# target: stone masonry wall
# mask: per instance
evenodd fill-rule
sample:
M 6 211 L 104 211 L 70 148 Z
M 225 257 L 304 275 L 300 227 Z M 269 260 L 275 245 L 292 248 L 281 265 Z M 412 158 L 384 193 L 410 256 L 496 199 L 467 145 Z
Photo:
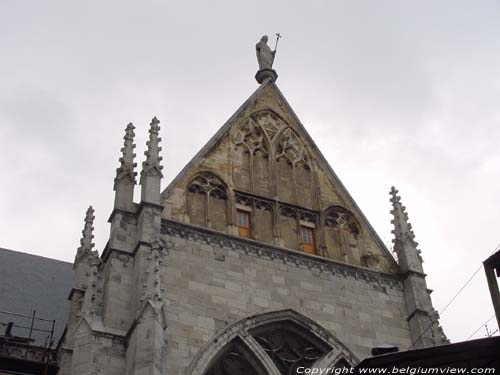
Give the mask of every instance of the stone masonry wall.
M 180 374 L 204 345 L 227 325 L 254 314 L 285 309 L 293 309 L 318 323 L 328 330 L 361 359 L 370 355 L 370 349 L 377 344 L 392 344 L 404 348 L 410 347 L 410 335 L 406 317 L 406 308 L 401 282 L 394 276 L 359 267 L 350 266 L 299 252 L 283 249 L 189 225 L 164 220 L 162 224 L 162 235 L 168 249 L 164 279 L 168 326 L 167 331 L 168 350 L 166 368 L 168 374 Z

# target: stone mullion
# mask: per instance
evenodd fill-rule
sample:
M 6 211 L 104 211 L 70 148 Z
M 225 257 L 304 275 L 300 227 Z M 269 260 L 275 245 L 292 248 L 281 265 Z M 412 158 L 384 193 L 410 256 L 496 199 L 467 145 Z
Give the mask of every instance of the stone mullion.
M 235 149 L 233 143 L 233 139 L 230 135 L 228 142 L 228 189 L 227 194 L 228 198 L 227 211 L 227 218 L 228 226 L 230 226 L 232 230 L 228 231 L 232 233 L 234 227 L 235 219 L 235 205 L 234 182 L 234 159 Z
M 209 190 L 205 192 L 205 216 L 204 220 L 205 222 L 205 226 L 209 227 L 209 228 L 211 227 L 209 219 L 209 204 L 210 190 Z
M 298 210 L 293 210 L 295 211 L 297 226 L 297 238 L 300 249 L 298 250 L 304 250 L 304 245 L 302 237 L 300 218 L 300 211 Z
M 296 179 L 296 168 L 295 163 L 292 163 L 292 182 L 291 180 L 292 196 L 293 202 L 297 205 L 299 205 L 297 194 Z
M 281 373 L 276 366 L 272 360 L 255 339 L 249 334 L 245 330 L 244 334 L 238 335 L 243 342 L 260 361 L 260 362 L 265 368 L 266 372 L 270 375 L 281 375 Z
M 254 157 L 253 150 L 252 152 L 249 148 L 249 156 L 250 154 L 249 162 L 250 188 L 252 193 L 255 193 L 255 187 L 254 168 Z
M 280 207 L 278 199 L 278 183 L 277 164 L 275 156 L 274 147 L 271 147 L 269 151 L 269 158 L 271 186 L 271 196 L 274 200 L 272 210 L 273 208 L 273 230 L 274 244 L 279 246 L 282 238 L 281 232 L 280 213 Z
M 251 199 L 251 212 L 250 219 L 251 233 L 251 237 L 255 238 L 253 239 L 258 239 L 258 234 L 256 230 L 256 228 L 255 221 L 256 223 L 255 213 L 256 209 L 255 204 L 255 199 Z

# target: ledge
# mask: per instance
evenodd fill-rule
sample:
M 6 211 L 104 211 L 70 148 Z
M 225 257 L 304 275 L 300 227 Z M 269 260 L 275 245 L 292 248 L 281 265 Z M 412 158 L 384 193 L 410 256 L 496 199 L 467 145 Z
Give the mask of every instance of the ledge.
M 320 272 L 324 272 L 343 277 L 358 280 L 362 280 L 375 286 L 385 286 L 392 289 L 403 290 L 403 285 L 399 276 L 363 267 L 348 264 L 299 251 L 260 242 L 250 239 L 240 237 L 217 231 L 212 229 L 191 224 L 183 223 L 174 220 L 162 218 L 161 229 L 162 234 L 216 246 L 259 258 L 275 261 Z

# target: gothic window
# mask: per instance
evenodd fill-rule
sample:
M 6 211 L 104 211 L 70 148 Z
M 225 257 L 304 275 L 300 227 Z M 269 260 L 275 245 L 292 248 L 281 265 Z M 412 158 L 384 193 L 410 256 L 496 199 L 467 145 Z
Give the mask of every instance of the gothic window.
M 251 353 L 240 340 L 236 339 L 226 346 L 209 368 L 203 375 L 266 375 L 266 372 L 252 353 Z
M 238 235 L 242 237 L 251 238 L 251 217 L 250 212 L 249 212 L 242 210 L 237 210 L 237 219 Z
M 316 254 L 315 242 L 314 235 L 314 229 L 305 226 L 301 226 L 301 233 L 303 248 L 304 252 L 311 254 Z
M 240 151 L 236 155 L 235 181 L 238 188 L 247 191 L 258 193 L 264 195 L 269 195 L 270 191 L 269 186 L 269 154 L 266 140 L 263 132 L 259 126 L 254 122 L 252 118 L 248 118 L 238 129 L 235 135 L 234 140 L 236 151 Z
M 193 178 L 189 184 L 187 190 L 187 210 L 191 223 L 210 227 L 222 231 L 226 229 L 227 221 L 227 200 L 228 196 L 226 186 L 218 177 L 211 173 L 207 172 L 202 172 Z
M 359 234 L 359 230 L 355 220 L 353 214 L 346 209 L 342 207 L 338 206 L 334 206 L 327 210 L 325 221 L 325 225 L 331 227 L 341 229 L 347 231 L 356 236 Z
M 278 115 L 273 112 L 269 110 L 264 110 L 256 113 L 252 115 L 256 122 L 264 131 L 268 138 L 272 143 L 276 136 L 286 125 L 283 120 L 280 119 Z
M 304 146 L 295 132 L 290 128 L 286 128 L 281 134 L 278 142 L 276 146 L 276 155 L 278 179 L 278 192 L 281 200 L 289 202 L 294 202 L 302 206 L 311 207 L 313 202 L 312 175 L 309 157 Z
M 354 215 L 348 210 L 340 206 L 332 206 L 326 211 L 324 220 L 325 236 L 327 251 L 330 257 L 336 259 L 346 262 L 361 265 L 360 251 L 359 246 L 359 236 L 360 230 Z
M 309 368 L 317 361 L 330 351 L 331 347 L 298 325 L 289 321 L 268 324 L 251 330 L 250 334 L 258 345 L 261 353 L 268 356 L 281 375 L 297 375 L 305 368 Z M 260 375 L 262 371 L 254 357 L 249 354 L 245 344 L 240 339 L 233 339 L 212 362 L 204 375 Z
M 330 347 L 307 331 L 298 325 L 289 321 L 284 321 L 276 323 L 271 323 L 254 329 L 249 331 L 264 351 L 271 359 L 282 375 L 296 375 L 299 367 L 309 368 L 318 360 L 330 351 Z
M 195 358 L 189 366 L 188 375 L 249 375 L 272 374 L 293 375 L 304 373 L 304 369 L 309 369 L 315 366 L 330 367 L 351 367 L 359 361 L 354 354 L 328 331 L 313 321 L 292 310 L 283 310 L 264 313 L 246 318 L 232 324 L 217 334 Z

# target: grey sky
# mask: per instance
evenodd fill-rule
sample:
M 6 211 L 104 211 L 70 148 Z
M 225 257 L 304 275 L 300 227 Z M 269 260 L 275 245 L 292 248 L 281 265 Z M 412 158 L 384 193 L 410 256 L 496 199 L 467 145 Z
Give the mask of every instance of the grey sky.
M 148 122 L 155 114 L 161 120 L 166 185 L 257 87 L 253 77 L 257 69 L 254 46 L 262 34 L 268 33 L 273 46 L 275 31 L 283 34 L 274 66 L 279 74 L 277 83 L 332 166 L 384 241 L 390 244 L 389 186 L 394 185 L 399 189 L 422 250 L 435 307 L 440 311 L 500 241 L 500 104 L 500 1 L 292 1 L 271 2 L 199 1 L 87 1 L 83 2 L 3 0 L 0 4 L 0 166 L 3 177 L 0 199 L 0 246 L 69 261 L 75 256 L 86 207 L 92 203 L 96 210 L 96 249 L 103 249 L 108 231 L 107 219 L 113 203 L 113 181 L 126 122 L 136 124 L 138 164 L 142 161 Z M 482 270 L 442 316 L 443 327 L 453 341 L 464 340 L 494 313 Z M 497 328 L 493 319 L 488 328 Z M 484 337 L 484 328 L 475 337 Z

